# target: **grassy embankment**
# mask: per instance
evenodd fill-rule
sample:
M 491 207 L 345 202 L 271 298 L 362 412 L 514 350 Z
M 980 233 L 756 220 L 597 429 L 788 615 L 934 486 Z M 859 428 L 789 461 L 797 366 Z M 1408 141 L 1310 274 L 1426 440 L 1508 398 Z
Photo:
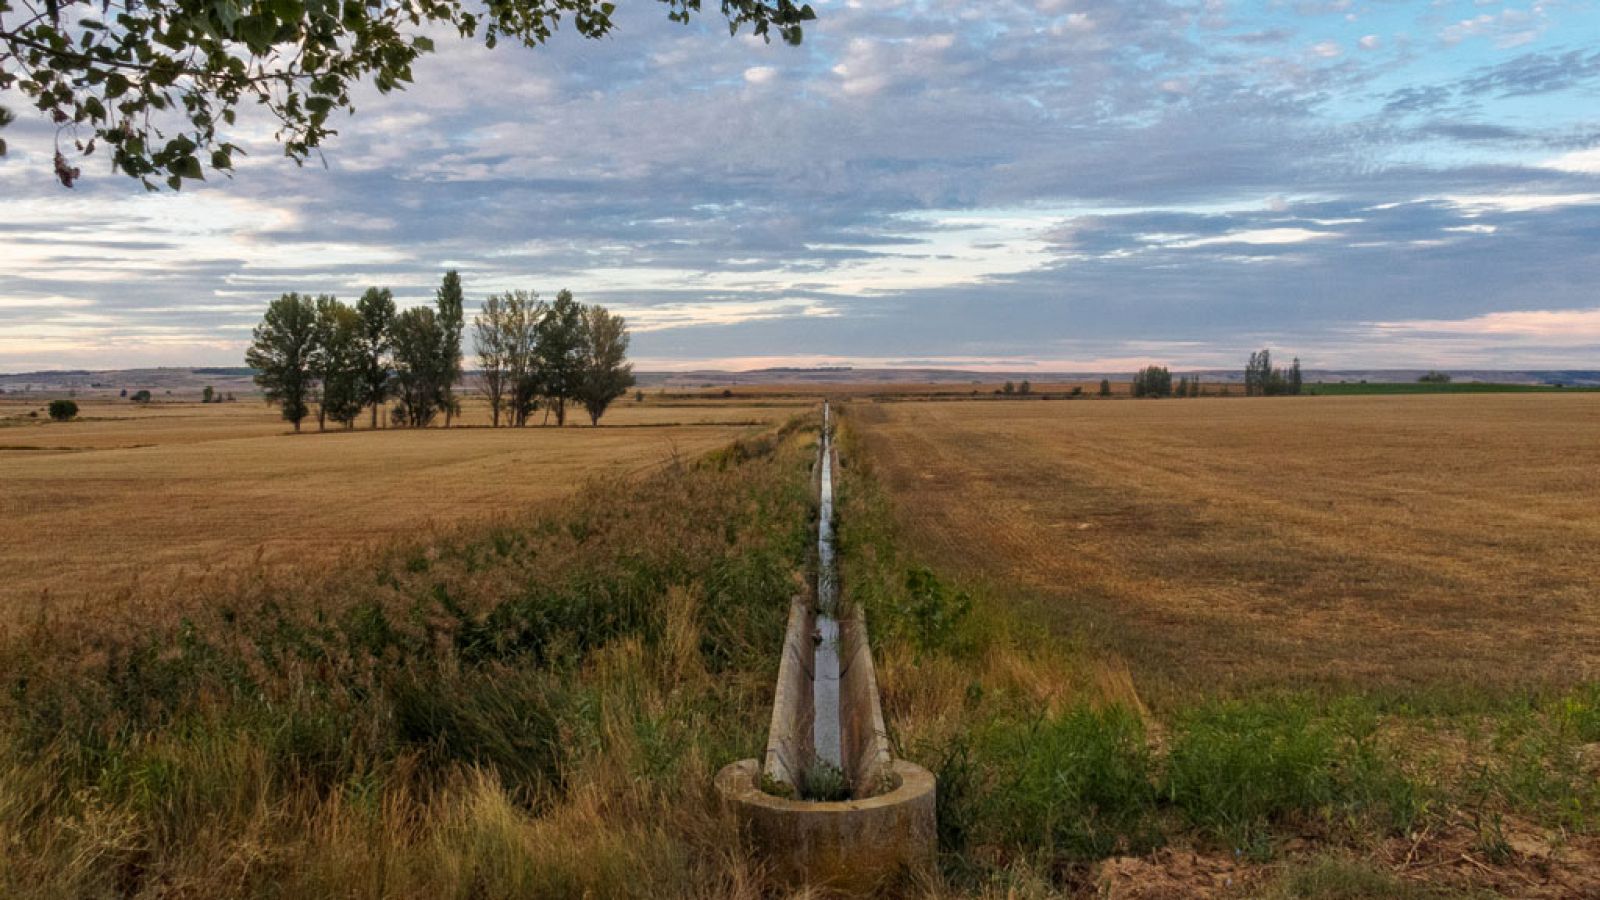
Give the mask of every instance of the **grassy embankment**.
M 127 616 L 42 622 L 0 651 L 0 895 L 15 900 L 67 897 L 322 897 L 749 896 L 760 880 L 709 794 L 714 770 L 761 747 L 785 614 L 810 542 L 814 507 L 807 484 L 813 434 L 790 427 L 643 479 L 608 479 L 522 522 L 464 528 L 435 542 L 402 546 L 333 576 L 244 578 L 225 595 L 196 598 L 182 616 L 131 623 Z
M 845 416 L 840 534 L 847 594 L 867 604 L 896 751 L 933 768 L 940 779 L 940 836 L 946 891 L 1014 895 L 1100 891 L 1120 870 L 1099 865 L 1107 857 L 1133 856 L 1131 888 L 1168 877 L 1162 864 L 1187 859 L 1166 896 L 1394 897 L 1500 890 L 1519 896 L 1566 896 L 1595 887 L 1589 861 L 1600 826 L 1600 791 L 1593 744 L 1600 740 L 1600 687 L 1541 690 L 1361 691 L 1347 679 L 1292 687 L 1252 686 L 1215 693 L 1202 680 L 1166 694 L 1159 709 L 1148 710 L 1133 687 L 1146 673 L 1130 670 L 1101 638 L 1060 624 L 1017 598 L 1017 584 L 951 573 L 948 557 L 929 556 L 903 534 L 902 523 L 947 512 L 928 507 L 900 510 L 873 473 L 875 458 L 854 432 L 855 409 Z M 920 566 L 938 559 L 938 574 Z

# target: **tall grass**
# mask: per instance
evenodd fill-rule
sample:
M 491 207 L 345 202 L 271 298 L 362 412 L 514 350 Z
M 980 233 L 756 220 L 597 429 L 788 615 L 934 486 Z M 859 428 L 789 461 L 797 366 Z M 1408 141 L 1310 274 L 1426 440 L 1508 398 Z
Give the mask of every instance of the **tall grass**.
M 809 544 L 808 438 L 795 425 L 644 480 L 597 482 L 568 504 L 519 523 L 462 531 L 450 540 L 398 549 L 327 582 L 262 581 L 241 594 L 215 597 L 175 625 L 47 622 L 0 652 L 0 897 L 507 897 L 748 895 L 760 889 L 759 875 L 708 793 L 716 766 L 759 749 L 788 602 Z

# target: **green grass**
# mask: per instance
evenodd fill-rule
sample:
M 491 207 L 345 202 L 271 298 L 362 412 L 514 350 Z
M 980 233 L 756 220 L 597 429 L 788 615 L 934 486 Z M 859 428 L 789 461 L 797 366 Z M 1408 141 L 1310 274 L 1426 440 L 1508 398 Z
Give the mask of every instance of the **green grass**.
M 1585 392 L 1600 390 L 1600 387 L 1586 386 L 1581 387 L 1545 385 L 1461 382 L 1438 383 L 1401 382 L 1397 383 L 1313 383 L 1305 385 L 1304 390 L 1306 394 L 1337 396 L 1362 395 L 1423 394 L 1516 393 Z

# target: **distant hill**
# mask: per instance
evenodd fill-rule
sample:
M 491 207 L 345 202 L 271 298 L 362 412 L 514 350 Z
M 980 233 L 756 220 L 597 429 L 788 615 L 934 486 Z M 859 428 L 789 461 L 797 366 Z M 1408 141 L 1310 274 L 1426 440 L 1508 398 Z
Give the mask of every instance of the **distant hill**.
M 641 387 L 682 389 L 771 385 L 992 384 L 1008 380 L 1029 380 L 1037 384 L 1128 380 L 1132 373 L 1116 371 L 979 371 L 950 368 L 859 368 L 838 366 L 809 368 L 784 367 L 737 371 L 710 369 L 679 371 L 641 371 L 636 373 Z M 257 393 L 248 367 L 166 367 L 160 368 L 116 370 L 71 370 L 0 374 L 0 391 L 11 393 L 121 392 L 148 389 L 154 394 L 196 395 L 208 385 L 219 391 L 240 396 Z M 1600 370 L 1473 370 L 1448 370 L 1456 383 L 1473 382 L 1526 385 L 1600 386 Z M 1429 370 L 1428 369 L 1306 370 L 1304 377 L 1307 384 L 1413 383 Z M 1174 374 L 1197 374 L 1210 383 L 1239 383 L 1243 378 L 1239 369 L 1185 369 L 1173 367 Z
M 784 367 L 737 371 L 707 369 L 673 372 L 638 372 L 641 386 L 692 387 L 786 384 L 958 384 L 1029 380 L 1035 383 L 1099 381 L 1102 377 L 1121 382 L 1131 379 L 1131 371 L 981 371 L 945 368 L 861 368 L 839 367 L 801 368 Z M 1456 382 L 1582 386 L 1600 386 L 1600 370 L 1448 370 Z M 1329 370 L 1305 370 L 1305 382 L 1400 383 L 1415 382 L 1430 369 Z M 1199 374 L 1203 380 L 1215 383 L 1243 383 L 1242 369 L 1187 369 L 1173 367 L 1174 374 Z

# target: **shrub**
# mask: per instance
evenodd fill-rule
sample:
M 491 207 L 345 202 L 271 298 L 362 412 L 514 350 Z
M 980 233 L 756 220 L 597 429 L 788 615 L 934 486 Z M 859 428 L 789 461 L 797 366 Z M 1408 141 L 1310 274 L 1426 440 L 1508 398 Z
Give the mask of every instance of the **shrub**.
M 56 399 L 49 404 L 48 413 L 52 420 L 60 422 L 70 421 L 78 415 L 79 409 L 76 403 L 69 399 Z
M 948 589 L 929 568 L 922 567 L 909 570 L 906 575 L 905 584 L 907 599 L 898 611 L 908 637 L 919 653 L 939 649 L 951 649 L 956 642 L 958 630 L 970 613 L 973 602 L 967 593 Z
M 152 396 L 149 390 L 145 389 L 141 389 L 130 396 L 129 398 L 133 403 L 146 404 L 151 402 Z
M 1447 384 L 1452 381 L 1452 377 L 1447 373 L 1435 370 L 1430 370 L 1429 372 L 1419 377 L 1417 382 L 1427 384 Z

